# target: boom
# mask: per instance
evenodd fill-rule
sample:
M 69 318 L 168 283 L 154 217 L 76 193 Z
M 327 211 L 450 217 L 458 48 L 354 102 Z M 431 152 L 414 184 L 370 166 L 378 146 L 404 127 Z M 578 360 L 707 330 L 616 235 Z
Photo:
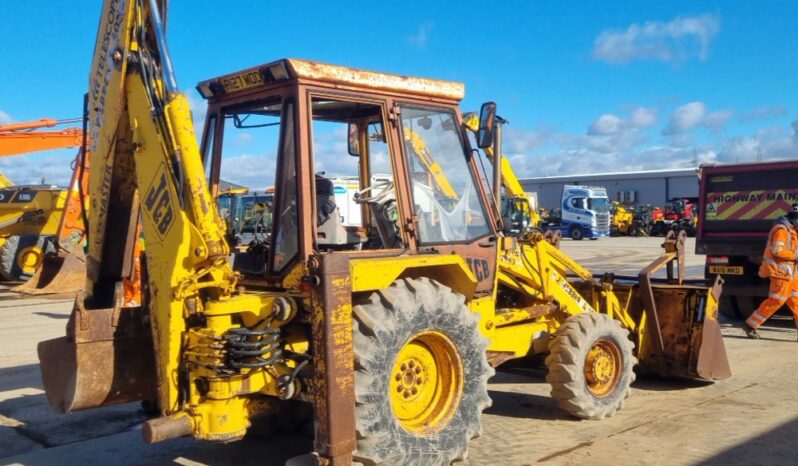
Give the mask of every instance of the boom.
M 243 322 L 254 327 L 270 311 L 275 297 L 237 293 L 238 276 L 227 263 L 229 249 L 224 237 L 224 227 L 208 190 L 186 96 L 178 90 L 165 45 L 161 6 L 156 0 L 123 2 L 108 0 L 104 4 L 90 76 L 89 119 L 92 160 L 89 179 L 89 195 L 92 200 L 88 230 L 87 277 L 85 297 L 78 296 L 72 318 L 108 319 L 108 327 L 93 330 L 93 338 L 104 331 L 112 334 L 119 319 L 132 321 L 127 351 L 141 352 L 141 338 L 148 338 L 147 312 L 152 326 L 153 357 L 146 350 L 128 370 L 147 373 L 154 364 L 147 358 L 154 357 L 158 381 L 138 379 L 110 395 L 104 382 L 91 378 L 108 376 L 80 370 L 79 361 L 108 350 L 108 342 L 74 334 L 68 339 L 42 343 L 41 355 L 72 352 L 74 377 L 46 377 L 51 403 L 64 412 L 128 399 L 157 398 L 162 414 L 175 416 L 172 424 L 207 439 L 230 439 L 243 435 L 249 418 L 248 399 L 236 396 L 223 399 L 194 391 L 187 392 L 182 373 L 185 338 L 192 340 L 193 357 L 202 368 L 216 367 L 209 362 L 213 346 L 231 326 L 231 316 L 246 310 Z M 144 309 L 125 309 L 121 307 L 122 280 L 133 278 L 133 252 L 136 243 L 139 217 L 146 246 L 146 272 L 149 297 Z M 290 367 L 278 366 L 250 385 L 253 391 L 262 390 L 275 395 L 279 392 L 277 379 L 291 373 Z M 189 331 L 186 316 L 202 315 L 208 325 Z M 155 424 L 147 430 L 150 441 L 158 441 L 162 435 Z M 43 363 L 43 373 L 63 370 Z M 212 369 L 202 369 L 210 379 L 218 374 Z M 117 352 L 126 342 L 115 342 Z M 191 414 L 182 408 L 191 403 Z
M 59 131 L 35 131 L 35 129 L 82 121 L 79 119 L 59 120 L 49 119 L 42 119 L 30 122 L 0 125 L 0 156 L 7 156 L 54 149 L 79 147 L 82 143 L 83 135 L 82 129 L 78 127 L 69 128 Z

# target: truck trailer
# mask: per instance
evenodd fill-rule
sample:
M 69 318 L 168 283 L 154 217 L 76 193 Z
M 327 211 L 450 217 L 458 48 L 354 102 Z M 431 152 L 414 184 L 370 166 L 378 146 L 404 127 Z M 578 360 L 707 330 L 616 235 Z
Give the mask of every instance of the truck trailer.
M 769 232 L 775 220 L 788 212 L 791 204 L 798 202 L 798 161 L 782 161 L 778 162 L 701 166 L 700 171 L 700 184 L 699 213 L 696 253 L 706 255 L 705 276 L 709 281 L 720 275 L 725 281 L 721 310 L 730 317 L 746 318 L 768 294 L 768 280 L 759 277 L 758 272 Z

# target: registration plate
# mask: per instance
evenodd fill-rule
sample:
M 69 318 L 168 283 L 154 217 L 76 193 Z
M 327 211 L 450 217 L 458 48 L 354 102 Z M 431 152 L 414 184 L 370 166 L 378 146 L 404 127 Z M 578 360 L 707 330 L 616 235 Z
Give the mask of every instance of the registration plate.
M 709 266 L 709 272 L 713 274 L 730 275 L 743 275 L 743 266 Z

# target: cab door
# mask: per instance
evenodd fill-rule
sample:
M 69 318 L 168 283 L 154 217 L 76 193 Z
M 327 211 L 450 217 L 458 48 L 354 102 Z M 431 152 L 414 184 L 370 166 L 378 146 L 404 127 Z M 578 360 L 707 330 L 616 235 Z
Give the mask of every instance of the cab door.
M 476 174 L 472 153 L 466 149 L 465 137 L 455 108 L 399 103 L 398 138 L 402 143 L 410 189 L 417 252 L 424 254 L 457 254 L 465 258 L 478 281 L 476 294 L 487 294 L 493 291 L 496 262 L 496 235 L 486 205 L 486 199 Z

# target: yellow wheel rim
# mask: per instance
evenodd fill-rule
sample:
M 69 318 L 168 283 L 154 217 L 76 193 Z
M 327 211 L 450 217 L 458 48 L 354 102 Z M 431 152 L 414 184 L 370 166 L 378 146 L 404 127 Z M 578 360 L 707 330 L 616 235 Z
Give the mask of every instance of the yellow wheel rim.
M 35 273 L 42 261 L 43 255 L 43 249 L 38 246 L 29 246 L 22 249 L 17 255 L 17 264 L 20 270 L 25 274 L 31 274 Z
M 428 331 L 416 335 L 403 346 L 397 355 L 390 375 L 389 394 L 394 414 L 404 429 L 418 435 L 427 435 L 437 432 L 447 424 L 455 412 L 462 394 L 464 379 L 461 358 L 455 346 L 447 336 L 437 331 Z
M 612 393 L 618 384 L 623 363 L 620 349 L 616 343 L 610 340 L 604 339 L 599 339 L 593 345 L 586 356 L 584 369 L 587 387 L 591 394 L 597 397 L 605 397 Z

